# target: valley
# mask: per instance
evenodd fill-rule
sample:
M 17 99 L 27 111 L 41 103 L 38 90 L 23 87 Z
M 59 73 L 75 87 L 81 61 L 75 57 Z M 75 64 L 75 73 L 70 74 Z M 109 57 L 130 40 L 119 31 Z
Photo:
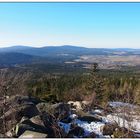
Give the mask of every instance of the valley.
M 92 49 L 67 46 L 42 48 L 24 47 L 12 47 L 5 49 L 0 49 L 0 117 L 0 121 L 2 125 L 1 129 L 0 137 L 17 138 L 95 138 L 139 138 L 140 136 L 139 120 L 140 108 L 140 58 L 139 49 L 135 50 L 136 49 L 114 49 Z

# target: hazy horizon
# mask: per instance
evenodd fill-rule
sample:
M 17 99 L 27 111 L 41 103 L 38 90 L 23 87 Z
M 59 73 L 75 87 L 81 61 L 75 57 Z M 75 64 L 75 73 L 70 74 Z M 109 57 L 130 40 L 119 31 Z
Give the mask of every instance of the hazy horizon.
M 12 45 L 14 46 L 0 47 L 0 49 L 7 48 L 8 48 L 12 47 L 10 48 L 15 47 L 26 47 L 37 48 L 50 47 L 60 47 L 71 46 L 76 47 L 89 48 L 90 50 L 91 47 L 81 46 L 71 45 L 61 45 L 55 46 L 57 45 L 53 45 L 49 46 L 51 45 L 47 46 L 48 45 L 38 47 L 34 46 L 18 45 Z M 116 48 L 118 47 L 115 48 L 111 47 L 113 48 L 102 47 L 98 48 L 100 47 L 96 48 L 98 47 L 92 47 L 93 49 L 140 49 L 140 48 L 135 48 L 131 47 L 131 48 L 124 47 L 120 47 Z
M 50 46 L 61 46 L 69 44 L 69 45 L 85 47 L 90 48 L 136 48 L 134 49 L 140 48 L 140 40 L 139 42 L 140 34 L 140 20 L 139 16 L 140 10 L 140 3 L 85 3 L 46 3 L 28 3 L 0 3 L 0 39 L 0 48 L 20 45 L 37 47 Z

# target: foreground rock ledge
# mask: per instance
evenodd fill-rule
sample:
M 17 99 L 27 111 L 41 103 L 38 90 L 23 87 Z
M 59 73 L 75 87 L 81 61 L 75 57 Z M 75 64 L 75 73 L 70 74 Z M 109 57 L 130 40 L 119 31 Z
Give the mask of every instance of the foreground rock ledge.
M 37 132 L 31 131 L 26 131 L 18 138 L 46 138 L 47 136 L 47 134 Z

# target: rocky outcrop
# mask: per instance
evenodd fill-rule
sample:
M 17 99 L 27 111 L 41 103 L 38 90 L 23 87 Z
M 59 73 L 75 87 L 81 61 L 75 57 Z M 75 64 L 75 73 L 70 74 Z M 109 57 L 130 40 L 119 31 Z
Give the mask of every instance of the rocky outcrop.
M 55 116 L 60 118 L 60 120 L 65 118 L 69 117 L 70 113 L 70 108 L 69 104 L 64 103 L 60 103 L 55 109 L 55 115 L 54 113 Z
M 99 117 L 94 115 L 87 115 L 79 117 L 78 118 L 79 120 L 89 122 L 89 123 L 94 122 L 101 122 L 103 120 Z
M 31 118 L 30 117 L 30 121 L 34 123 L 35 124 L 40 125 L 44 127 L 45 127 L 45 126 L 42 119 L 41 119 L 40 115 L 36 115 L 38 116 L 35 116 Z
M 16 136 L 18 137 L 22 134 L 27 130 L 38 132 L 43 133 L 47 133 L 47 129 L 44 127 L 40 125 L 38 125 L 34 123 L 29 120 L 26 120 L 21 123 L 18 123 L 16 126 L 16 130 L 15 128 L 16 132 Z
M 15 118 L 16 116 L 16 120 L 19 120 L 23 117 L 21 116 L 25 116 L 29 118 L 30 118 L 39 114 L 39 112 L 35 105 L 23 105 L 18 108 Z
M 23 116 L 29 117 L 30 118 L 34 116 L 38 115 L 39 111 L 37 109 L 35 105 L 39 102 L 41 101 L 37 99 L 32 97 L 29 98 L 28 96 L 17 96 L 9 98 L 6 101 L 6 106 L 3 106 L 4 109 L 5 107 L 5 113 L 0 117 L 0 121 L 2 125 L 3 121 L 6 121 L 6 129 L 7 131 L 11 130 L 14 125 L 20 121 Z
M 103 110 L 103 108 L 98 108 L 98 105 L 93 108 L 89 110 L 85 110 L 83 106 L 82 102 L 73 102 L 77 104 L 71 104 L 71 102 L 67 103 L 61 103 L 52 104 L 44 102 L 41 102 L 37 99 L 25 96 L 26 97 L 18 97 L 20 96 L 7 100 L 14 101 L 16 101 L 12 104 L 14 105 L 11 109 L 7 109 L 4 115 L 0 117 L 0 123 L 4 126 L 3 121 L 6 120 L 6 129 L 7 133 L 5 133 L 7 137 L 32 138 L 46 138 L 44 137 L 53 138 L 101 138 L 105 137 L 122 138 L 131 138 L 135 137 L 134 132 L 129 130 L 125 128 L 120 127 L 114 120 L 110 119 L 108 119 L 107 115 L 105 115 L 106 110 Z M 5 137 L 5 135 L 1 135 L 1 137 Z M 1 131 L 2 134 L 6 131 Z M 11 103 L 8 104 L 11 105 Z
M 36 132 L 27 130 L 28 131 L 26 131 L 19 137 L 20 139 L 31 138 L 47 138 L 47 134 L 43 133 Z

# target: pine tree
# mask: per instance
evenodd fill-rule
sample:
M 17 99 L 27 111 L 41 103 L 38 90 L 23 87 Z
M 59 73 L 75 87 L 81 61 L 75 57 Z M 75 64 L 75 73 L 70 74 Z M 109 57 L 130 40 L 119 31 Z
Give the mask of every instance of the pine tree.
M 90 74 L 88 85 L 88 89 L 94 93 L 95 95 L 95 101 L 93 102 L 98 103 L 100 104 L 101 102 L 101 105 L 104 98 L 104 81 L 103 77 L 99 74 L 98 64 L 96 63 L 94 63 L 93 66 L 92 70 Z

